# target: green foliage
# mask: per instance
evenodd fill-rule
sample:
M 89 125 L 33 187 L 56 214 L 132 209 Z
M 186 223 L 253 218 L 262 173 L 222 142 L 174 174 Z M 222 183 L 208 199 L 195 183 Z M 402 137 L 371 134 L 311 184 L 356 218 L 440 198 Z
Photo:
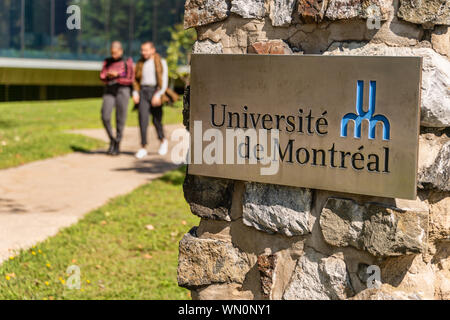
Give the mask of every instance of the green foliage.
M 186 82 L 186 78 L 188 75 L 185 71 L 181 70 L 180 71 L 180 67 L 188 66 L 190 54 L 192 47 L 196 40 L 196 34 L 195 30 L 191 29 L 185 30 L 182 24 L 178 24 L 170 29 L 171 36 L 171 40 L 168 44 L 167 53 L 167 61 L 169 68 L 169 75 L 171 79 L 180 79 Z
M 165 53 L 165 43 L 170 40 L 170 27 L 182 21 L 185 0 L 55 0 L 55 35 L 51 42 L 51 11 L 50 0 L 25 0 L 25 16 L 26 38 L 24 44 L 24 56 L 29 57 L 100 60 L 109 54 L 109 45 L 111 41 L 118 40 L 122 42 L 127 56 L 138 58 L 140 43 L 149 40 L 154 42 L 159 52 Z M 18 56 L 22 55 L 21 48 L 20 22 L 21 0 L 0 0 L 0 54 L 10 56 Z M 78 5 L 81 9 L 81 30 L 67 30 L 66 25 L 66 10 L 69 5 Z
M 72 3 L 80 5 L 82 14 L 82 30 L 77 41 L 83 46 L 82 50 L 88 53 L 100 53 L 105 56 L 109 54 L 109 45 L 111 41 L 118 40 L 123 42 L 125 49 L 125 53 L 130 56 L 137 57 L 139 54 L 140 43 L 147 41 L 154 41 L 159 52 L 165 52 L 164 43 L 171 38 L 169 28 L 173 25 L 182 21 L 184 0 L 95 0 L 72 0 Z
M 136 299 L 140 300 L 167 299 L 189 299 L 189 292 L 177 286 L 177 267 L 178 243 L 191 226 L 198 224 L 199 219 L 190 213 L 189 206 L 184 199 L 182 189 L 185 168 L 168 173 L 161 179 L 139 188 L 128 195 L 116 198 L 104 206 L 90 213 L 78 223 L 61 231 L 55 236 L 28 250 L 23 250 L 0 266 L 0 299 L 67 300 L 88 299 Z M 81 273 L 81 290 L 69 290 L 66 285 L 69 277 L 66 273 L 67 268 L 72 265 L 79 266 Z

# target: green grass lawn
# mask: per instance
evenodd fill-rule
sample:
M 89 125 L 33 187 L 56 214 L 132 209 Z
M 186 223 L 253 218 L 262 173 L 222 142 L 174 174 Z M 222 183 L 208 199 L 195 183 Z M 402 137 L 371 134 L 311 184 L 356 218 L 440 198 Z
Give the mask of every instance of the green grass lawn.
M 106 146 L 103 142 L 80 135 L 67 133 L 68 130 L 76 129 L 97 128 L 102 128 L 100 117 L 101 99 L 84 99 L 78 100 L 10 103 L 0 103 L 0 169 L 21 165 L 29 162 L 53 157 L 69 153 L 75 150 L 90 150 Z M 177 102 L 176 107 L 165 107 L 165 115 L 164 122 L 167 124 L 182 123 L 182 117 L 181 102 Z M 129 111 L 127 126 L 137 126 L 137 113 Z
M 165 299 L 189 299 L 188 291 L 177 286 L 176 277 L 178 242 L 192 225 L 197 225 L 199 219 L 192 215 L 183 197 L 181 185 L 184 177 L 184 168 L 169 173 L 162 178 L 140 188 L 128 195 L 116 198 L 101 208 L 90 213 L 77 224 L 61 231 L 55 236 L 7 261 L 0 266 L 0 299 Z M 66 271 L 70 265 L 78 265 L 81 271 L 81 290 L 69 290 L 66 286 L 68 278 Z

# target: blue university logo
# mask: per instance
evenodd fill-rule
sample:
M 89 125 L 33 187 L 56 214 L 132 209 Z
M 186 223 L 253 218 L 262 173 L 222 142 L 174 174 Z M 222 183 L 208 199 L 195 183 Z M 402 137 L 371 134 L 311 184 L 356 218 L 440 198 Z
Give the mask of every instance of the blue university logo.
M 369 131 L 368 136 L 371 140 L 375 139 L 376 130 L 376 126 L 380 121 L 383 125 L 383 140 L 390 140 L 390 124 L 387 118 L 382 115 L 375 115 L 376 101 L 376 81 L 370 81 L 369 102 L 369 109 L 366 113 L 363 108 L 364 96 L 364 81 L 358 79 L 357 84 L 357 89 L 356 114 L 350 113 L 344 116 L 341 123 L 341 137 L 347 137 L 348 133 L 348 125 L 350 120 L 354 121 L 354 138 L 361 138 L 362 132 L 362 124 L 363 120 L 367 120 L 369 123 Z

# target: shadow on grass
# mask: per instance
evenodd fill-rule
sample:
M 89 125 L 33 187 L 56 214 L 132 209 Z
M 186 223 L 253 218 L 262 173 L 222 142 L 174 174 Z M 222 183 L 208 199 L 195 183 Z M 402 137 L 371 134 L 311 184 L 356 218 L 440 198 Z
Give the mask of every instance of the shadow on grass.
M 182 167 L 168 173 L 162 177 L 161 178 L 162 181 L 169 183 L 173 185 L 181 185 L 184 183 L 186 170 L 186 166 L 182 166 Z
M 0 120 L 0 127 L 4 129 L 16 128 L 20 126 L 20 123 L 18 121 L 8 120 L 10 121 Z

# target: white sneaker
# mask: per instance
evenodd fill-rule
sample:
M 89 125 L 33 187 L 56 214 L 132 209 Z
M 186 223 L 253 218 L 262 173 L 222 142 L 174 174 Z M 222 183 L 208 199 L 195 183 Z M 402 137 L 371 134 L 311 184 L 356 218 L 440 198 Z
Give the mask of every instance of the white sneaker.
M 166 139 L 164 139 L 160 146 L 159 151 L 158 150 L 159 155 L 163 156 L 167 154 L 168 152 L 168 140 Z
M 142 159 L 148 155 L 148 153 L 146 149 L 143 148 L 141 149 L 136 153 L 135 157 L 138 159 Z

